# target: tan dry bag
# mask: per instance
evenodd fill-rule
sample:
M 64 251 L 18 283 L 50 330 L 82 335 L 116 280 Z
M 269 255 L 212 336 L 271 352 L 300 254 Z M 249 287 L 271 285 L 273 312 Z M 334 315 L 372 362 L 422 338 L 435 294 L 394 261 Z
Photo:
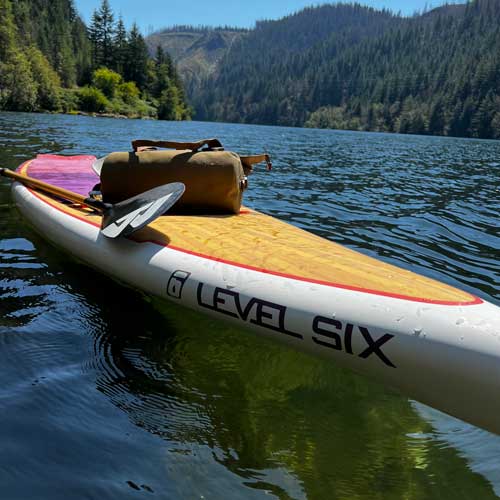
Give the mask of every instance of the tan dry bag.
M 251 171 L 251 165 L 259 161 L 268 161 L 268 156 L 241 157 L 235 153 L 223 150 L 219 141 L 214 138 L 193 143 L 186 143 L 166 141 L 133 141 L 133 152 L 113 152 L 105 158 L 101 171 L 101 192 L 105 202 L 116 203 L 162 184 L 173 182 L 183 182 L 187 189 L 174 208 L 174 212 L 189 213 L 239 213 L 241 205 L 243 192 L 246 186 L 246 172 Z M 154 149 L 166 147 L 176 150 Z M 205 145 L 206 149 L 199 151 Z

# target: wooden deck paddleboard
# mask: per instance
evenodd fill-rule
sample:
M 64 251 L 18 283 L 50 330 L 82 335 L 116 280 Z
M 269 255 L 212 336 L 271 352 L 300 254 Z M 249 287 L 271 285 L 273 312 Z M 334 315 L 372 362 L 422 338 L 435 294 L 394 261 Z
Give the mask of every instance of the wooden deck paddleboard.
M 253 210 L 244 209 L 236 216 L 165 215 L 127 239 L 110 240 L 99 234 L 101 218 L 82 206 L 76 206 L 16 183 L 13 188 L 14 198 L 22 213 L 45 237 L 92 266 L 142 290 L 251 328 L 259 333 L 285 342 L 295 348 L 331 358 L 338 363 L 397 387 L 414 398 L 493 431 L 500 431 L 500 309 L 466 292 L 369 257 Z M 86 195 L 99 180 L 92 170 L 93 156 L 64 157 L 51 155 L 41 155 L 19 167 L 20 172 L 61 187 Z

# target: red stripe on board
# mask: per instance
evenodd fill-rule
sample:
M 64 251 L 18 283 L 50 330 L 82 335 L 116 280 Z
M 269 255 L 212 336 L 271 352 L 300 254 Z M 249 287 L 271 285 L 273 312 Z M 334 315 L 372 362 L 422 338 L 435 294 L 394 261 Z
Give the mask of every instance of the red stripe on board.
M 48 201 L 35 191 L 31 188 L 25 186 L 32 195 L 46 204 L 54 208 L 62 213 L 96 227 L 100 229 L 101 225 L 81 216 L 68 212 L 57 205 Z
M 171 245 L 166 245 L 163 243 L 153 240 L 138 241 L 138 243 L 148 242 L 177 251 L 199 257 L 241 268 L 271 275 L 304 282 L 359 292 L 375 295 L 412 301 L 440 305 L 471 305 L 483 303 L 483 300 L 478 297 L 471 295 L 474 300 L 465 302 L 435 300 L 408 296 L 347 285 L 327 281 L 319 280 L 312 278 L 307 278 L 248 265 L 225 259 L 210 256 Z
M 464 306 L 482 304 L 483 300 L 471 294 L 473 300 L 465 302 L 457 301 L 447 301 L 437 300 L 415 297 L 352 286 L 331 282 L 297 276 L 289 274 L 248 265 L 220 258 L 214 257 L 153 240 L 146 240 L 140 241 L 133 238 L 128 238 L 137 243 L 149 243 L 183 253 L 213 261 L 249 270 L 283 278 L 341 289 L 358 292 L 385 297 L 405 300 L 413 302 L 452 306 Z M 69 216 L 96 227 L 100 228 L 100 225 L 86 218 L 68 212 L 57 205 L 45 199 L 33 190 L 25 186 L 26 189 L 38 199 L 44 203 Z M 31 162 L 27 162 L 21 166 L 20 169 L 29 164 Z

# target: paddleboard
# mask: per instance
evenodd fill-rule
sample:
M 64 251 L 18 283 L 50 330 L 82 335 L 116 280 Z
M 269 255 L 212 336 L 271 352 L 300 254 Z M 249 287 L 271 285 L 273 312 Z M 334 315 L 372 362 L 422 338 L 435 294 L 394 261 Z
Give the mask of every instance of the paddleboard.
M 14 182 L 13 195 L 20 212 L 44 237 L 91 266 L 143 291 L 251 329 L 260 334 L 285 343 L 293 348 L 331 359 L 336 363 L 395 387 L 408 396 L 491 431 L 500 433 L 500 308 L 469 293 L 372 258 L 245 207 L 238 215 L 164 215 L 128 238 L 108 239 L 99 232 L 101 217 L 85 207 L 69 203 Z M 74 156 L 41 155 L 19 167 L 19 172 L 86 196 L 99 179 L 92 169 L 95 156 Z

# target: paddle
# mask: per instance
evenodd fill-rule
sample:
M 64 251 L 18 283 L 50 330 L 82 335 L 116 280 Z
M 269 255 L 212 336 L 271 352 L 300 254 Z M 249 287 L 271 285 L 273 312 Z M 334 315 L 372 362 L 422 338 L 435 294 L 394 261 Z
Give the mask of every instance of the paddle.
M 95 160 L 92 164 L 92 168 L 95 173 L 100 177 L 101 176 L 101 172 L 104 160 L 106 159 L 106 157 L 102 157 Z
M 165 212 L 175 204 L 183 194 L 185 190 L 184 184 L 176 182 L 159 186 L 116 204 L 105 203 L 92 197 L 87 197 L 24 175 L 20 174 L 8 169 L 0 168 L 0 175 L 13 179 L 27 185 L 70 201 L 90 207 L 102 214 L 101 234 L 110 238 L 115 238 L 120 235 L 127 236 L 147 225 Z

